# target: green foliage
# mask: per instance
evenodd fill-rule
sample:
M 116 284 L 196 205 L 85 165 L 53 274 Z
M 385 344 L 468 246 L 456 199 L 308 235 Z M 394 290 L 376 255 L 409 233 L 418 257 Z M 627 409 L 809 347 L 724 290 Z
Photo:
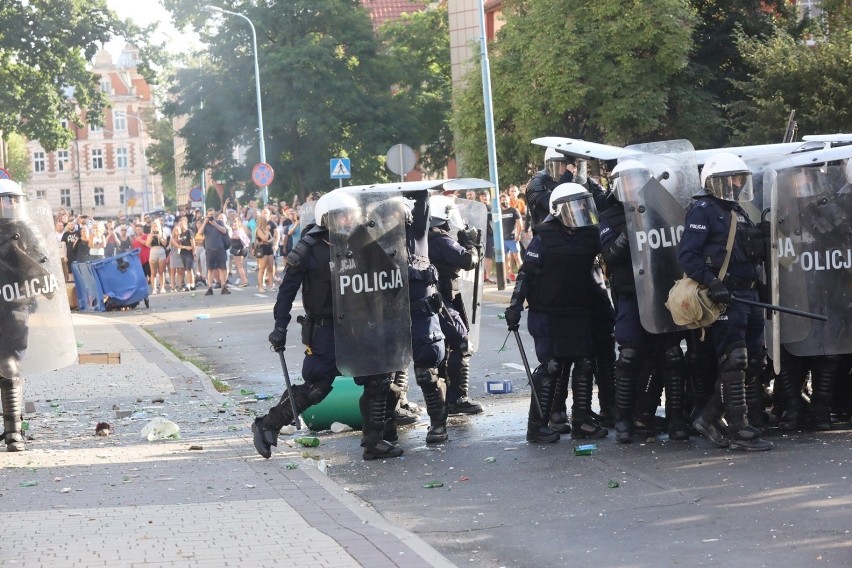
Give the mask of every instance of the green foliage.
M 633 0 L 629 2 L 578 0 L 567 7 L 564 0 L 507 0 L 502 4 L 505 22 L 490 48 L 492 92 L 498 161 L 502 184 L 524 183 L 542 163 L 543 150 L 528 143 L 535 137 L 551 135 L 602 141 L 618 144 L 635 142 L 665 128 L 673 121 L 671 97 L 674 91 L 683 105 L 701 99 L 677 78 L 687 66 L 694 15 L 685 0 Z M 481 75 L 477 64 L 466 79 L 466 89 L 458 95 L 455 116 L 464 175 L 485 175 L 487 165 L 481 95 Z
M 25 184 L 31 178 L 31 162 L 29 153 L 26 146 L 27 142 L 25 138 L 21 135 L 12 133 L 8 137 L 7 142 L 7 155 L 8 159 L 5 168 L 10 172 L 12 179 Z
M 256 26 L 267 158 L 277 174 L 270 193 L 280 196 L 295 192 L 303 198 L 308 192 L 333 188 L 328 172 L 329 158 L 340 156 L 351 158 L 354 184 L 387 179 L 382 159 L 388 148 L 400 138 L 401 105 L 394 103 L 391 91 L 393 79 L 387 57 L 382 56 L 367 13 L 357 0 L 293 0 L 269 9 L 265 3 L 219 2 L 221 7 L 245 14 Z M 164 0 L 163 4 L 172 11 L 178 24 L 193 22 L 209 47 L 204 64 L 178 74 L 172 93 L 175 101 L 165 109 L 169 116 L 187 115 L 189 120 L 179 133 L 187 140 L 187 171 L 196 173 L 209 164 L 232 165 L 231 149 L 238 144 L 249 146 L 249 164 L 258 160 L 256 102 L 251 33 L 248 23 L 239 16 L 216 15 L 216 26 L 210 25 L 212 13 L 198 10 L 197 0 Z
M 817 34 L 812 44 L 798 40 L 781 30 L 766 44 L 743 36 L 739 42 L 746 59 L 757 70 L 749 81 L 737 83 L 749 99 L 745 102 L 731 105 L 737 123 L 736 140 L 741 143 L 758 143 L 779 142 L 783 136 L 787 119 L 791 110 L 796 110 L 796 119 L 800 134 L 810 134 L 852 131 L 852 100 L 849 96 L 849 87 L 852 83 L 852 31 L 848 28 L 828 35 Z
M 446 5 L 405 16 L 397 21 L 386 23 L 380 31 L 385 51 L 390 60 L 389 65 L 393 77 L 397 77 L 394 99 L 399 123 L 398 127 L 403 134 L 405 143 L 420 150 L 419 167 L 429 174 L 437 174 L 446 167 L 453 153 L 452 112 L 452 87 L 448 16 Z
M 151 139 L 146 148 L 145 153 L 149 167 L 161 176 L 166 209 L 172 209 L 176 203 L 176 180 L 174 150 L 174 133 L 171 120 L 162 118 L 145 121 L 150 125 L 148 133 Z
M 121 34 L 136 44 L 149 56 L 157 60 L 157 50 L 147 45 L 145 38 L 150 29 L 143 30 L 120 20 L 107 7 L 105 0 L 44 0 L 25 2 L 17 0 L 0 2 L 0 91 L 0 132 L 17 132 L 30 139 L 38 140 L 47 152 L 66 146 L 72 137 L 71 131 L 61 126 L 60 119 L 65 118 L 73 122 L 78 121 L 74 103 L 87 111 L 86 122 L 100 124 L 107 101 L 99 89 L 99 78 L 88 70 L 87 66 L 102 44 Z M 73 93 L 73 100 L 68 98 L 68 93 Z

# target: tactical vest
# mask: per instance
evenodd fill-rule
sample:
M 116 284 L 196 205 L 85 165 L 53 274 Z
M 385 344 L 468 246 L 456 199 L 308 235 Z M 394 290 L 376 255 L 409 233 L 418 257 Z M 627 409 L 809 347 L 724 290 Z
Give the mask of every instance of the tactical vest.
M 544 170 L 539 172 L 528 182 L 525 193 L 525 198 L 530 216 L 532 225 L 537 225 L 542 222 L 549 215 L 549 204 L 550 194 L 557 185 L 557 182 Z
M 636 292 L 635 280 L 631 258 L 628 254 L 624 259 L 618 262 L 614 262 L 605 258 L 606 262 L 606 273 L 615 295 L 620 296 L 635 296 Z M 620 204 L 610 207 L 600 214 L 600 218 L 610 226 L 614 235 L 627 231 L 624 207 Z
M 451 302 L 459 289 L 458 281 L 461 269 L 441 262 L 432 261 L 433 264 L 437 270 L 438 274 L 438 288 L 445 301 Z M 437 227 L 432 227 L 429 232 L 429 245 L 430 251 L 435 247 L 444 245 L 439 243 L 442 237 L 451 238 L 448 231 L 443 230 Z
M 738 221 L 733 250 L 730 260 L 728 274 L 746 280 L 755 280 L 759 279 L 761 272 L 758 262 L 748 257 L 743 246 L 743 230 L 756 228 L 754 224 L 738 204 L 725 202 L 709 196 L 697 198 L 707 201 L 715 218 L 713 226 L 715 230 L 711 231 L 702 249 L 702 257 L 709 268 L 718 276 L 726 254 L 725 249 L 730 228 L 730 211 L 734 210 L 744 221 Z
M 527 296 L 527 301 L 531 310 L 541 311 L 559 315 L 579 314 L 588 312 L 594 283 L 592 276 L 593 262 L 600 248 L 598 228 L 586 227 L 577 230 L 570 236 L 558 221 L 539 224 L 535 230 L 544 247 L 545 264 L 532 280 L 530 292 Z
M 330 266 L 330 245 L 320 238 L 316 238 L 311 235 L 307 235 L 301 240 L 308 245 L 308 257 L 302 261 L 313 270 L 307 273 L 302 285 L 302 299 L 304 308 L 307 315 L 315 318 L 331 316 L 333 313 L 331 271 L 326 268 Z

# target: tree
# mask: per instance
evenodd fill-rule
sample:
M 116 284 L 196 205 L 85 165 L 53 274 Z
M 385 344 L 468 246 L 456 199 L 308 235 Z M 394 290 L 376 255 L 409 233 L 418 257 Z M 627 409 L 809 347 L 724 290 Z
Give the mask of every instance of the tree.
M 18 134 L 13 133 L 8 136 L 7 145 L 7 155 L 8 159 L 5 167 L 10 173 L 12 178 L 19 182 L 25 183 L 31 178 L 31 161 L 24 137 Z
M 400 129 L 406 142 L 421 150 L 419 164 L 421 169 L 430 174 L 437 174 L 446 167 L 453 154 L 452 109 L 452 84 L 448 14 L 446 4 L 406 15 L 398 20 L 386 23 L 380 31 L 380 37 L 393 67 L 392 75 L 398 78 L 393 98 L 401 105 Z
M 75 105 L 86 110 L 88 123 L 100 124 L 107 101 L 100 91 L 98 78 L 86 68 L 102 44 L 120 34 L 137 43 L 148 56 L 152 54 L 143 38 L 149 31 L 119 20 L 107 7 L 105 0 L 43 0 L 36 2 L 13 1 L 0 2 L 0 86 L 0 130 L 5 134 L 16 132 L 30 139 L 38 140 L 47 152 L 66 146 L 71 138 L 70 130 L 61 126 L 60 118 L 78 122 Z
M 742 102 L 731 105 L 737 124 L 736 136 L 739 143 L 760 143 L 779 142 L 784 135 L 784 126 L 791 110 L 796 110 L 796 119 L 800 133 L 809 134 L 852 131 L 852 100 L 849 96 L 849 87 L 852 83 L 852 30 L 847 26 L 838 26 L 835 32 L 812 21 L 813 43 L 798 39 L 780 29 L 769 42 L 763 43 L 743 36 L 739 42 L 745 59 L 756 70 L 749 81 L 738 83 L 747 98 Z M 835 14 L 828 13 L 829 19 Z
M 176 204 L 176 183 L 174 133 L 171 120 L 162 118 L 145 121 L 150 125 L 148 133 L 152 141 L 147 145 L 145 153 L 147 160 L 148 166 L 161 176 L 165 205 L 166 209 L 173 209 Z
M 636 141 L 666 127 L 670 120 L 670 98 L 675 87 L 684 88 L 674 78 L 685 69 L 688 59 L 693 14 L 685 0 L 660 0 L 631 2 L 578 0 L 567 6 L 565 0 L 506 0 L 503 4 L 504 23 L 491 47 L 492 81 L 498 161 L 504 183 L 523 183 L 543 161 L 541 148 L 530 145 L 530 140 L 539 136 L 556 135 L 597 140 L 618 144 Z M 477 65 L 468 79 L 466 90 L 458 96 L 455 115 L 465 175 L 484 175 L 487 170 L 484 144 L 480 73 Z
M 263 2 L 220 2 L 224 8 L 243 13 L 256 25 L 267 159 L 276 171 L 273 193 L 295 193 L 303 197 L 309 192 L 333 187 L 328 174 L 329 159 L 338 156 L 350 157 L 353 168 L 352 183 L 367 183 L 388 178 L 381 161 L 389 146 L 400 137 L 401 106 L 392 99 L 391 87 L 394 82 L 387 58 L 382 56 L 367 13 L 357 0 L 295 0 L 269 7 Z M 257 161 L 257 125 L 251 38 L 248 24 L 240 18 L 224 15 L 213 29 L 205 24 L 212 14 L 197 11 L 197 0 L 163 0 L 164 5 L 171 10 L 178 25 L 193 23 L 209 47 L 204 65 L 179 74 L 172 92 L 175 101 L 166 109 L 170 116 L 188 115 L 188 122 L 178 133 L 187 140 L 187 169 L 193 173 L 214 162 L 230 162 L 231 149 L 239 143 L 250 147 L 248 161 Z

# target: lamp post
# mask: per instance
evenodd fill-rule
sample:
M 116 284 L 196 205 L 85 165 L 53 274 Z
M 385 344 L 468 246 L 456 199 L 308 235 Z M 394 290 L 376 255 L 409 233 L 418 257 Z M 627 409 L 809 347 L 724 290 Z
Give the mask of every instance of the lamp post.
M 251 29 L 252 36 L 254 67 L 255 72 L 256 94 L 258 122 L 259 146 L 260 162 L 266 163 L 266 157 L 262 114 L 261 93 L 258 59 L 258 54 L 256 32 L 254 25 L 248 17 L 241 13 L 231 11 L 215 6 L 207 5 L 203 7 L 209 11 L 219 12 L 242 18 L 248 23 Z M 268 203 L 268 186 L 263 186 L 263 199 L 265 204 Z

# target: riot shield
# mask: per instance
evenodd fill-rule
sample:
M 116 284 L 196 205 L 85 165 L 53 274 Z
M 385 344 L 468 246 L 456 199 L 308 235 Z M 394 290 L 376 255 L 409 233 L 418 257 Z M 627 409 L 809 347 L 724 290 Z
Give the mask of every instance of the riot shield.
M 76 363 L 77 349 L 58 248 L 56 242 L 53 216 L 49 206 L 43 199 L 31 202 L 7 203 L 0 207 L 0 349 L 8 350 L 7 355 L 21 358 L 22 374 L 29 374 L 57 369 Z
M 314 210 L 315 212 L 316 201 L 309 201 L 300 206 L 299 211 L 300 226 L 303 233 L 305 228 L 309 225 L 316 224 Z
M 843 167 L 838 165 L 786 166 L 783 160 L 765 177 L 764 192 L 767 200 L 772 194 L 770 183 L 775 180 L 777 199 L 772 205 L 777 222 L 776 262 L 769 263 L 777 268 L 777 278 L 772 274 L 772 280 L 778 282 L 778 301 L 782 305 L 828 316 L 828 321 L 824 322 L 782 314 L 775 314 L 780 324 L 780 341 L 791 354 L 802 356 L 829 355 L 852 353 L 852 249 L 852 234 L 849 229 L 852 218 L 852 195 L 842 190 L 847 182 Z
M 485 260 L 483 255 L 479 264 L 471 270 L 462 270 L 459 275 L 459 291 L 464 307 L 464 312 L 463 316 L 468 326 L 468 341 L 471 352 L 475 352 L 478 350 L 481 321 L 481 307 L 483 288 L 483 277 L 482 264 Z M 453 223 L 449 224 L 453 232 L 460 230 L 474 230 L 478 236 L 477 243 L 481 245 L 484 252 L 485 236 L 487 232 L 487 207 L 481 202 L 459 198 L 455 198 L 456 208 L 464 225 L 456 227 Z
M 328 214 L 337 367 L 342 373 L 354 377 L 392 372 L 407 368 L 412 358 L 411 323 L 408 290 L 407 255 L 405 245 L 405 214 L 401 196 L 382 192 L 347 193 L 346 207 L 329 210 Z
M 692 144 L 684 139 L 631 146 L 627 148 L 644 153 L 632 155 L 627 159 L 637 160 L 649 168 L 652 177 L 641 187 L 626 188 L 624 204 L 641 324 L 649 333 L 665 333 L 683 329 L 675 324 L 665 304 L 669 289 L 684 274 L 677 261 L 677 246 L 682 234 L 686 208 L 700 185 L 697 164 Z

